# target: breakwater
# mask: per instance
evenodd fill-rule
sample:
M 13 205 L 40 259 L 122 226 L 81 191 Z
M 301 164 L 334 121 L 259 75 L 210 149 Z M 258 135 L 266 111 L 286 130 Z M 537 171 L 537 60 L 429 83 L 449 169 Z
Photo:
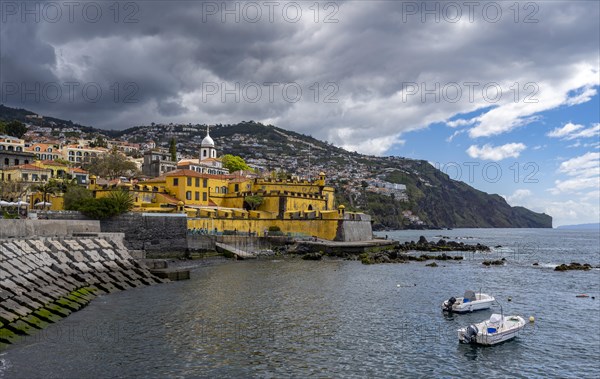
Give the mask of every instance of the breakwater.
M 95 296 L 113 292 L 168 281 L 156 277 L 144 266 L 133 259 L 123 242 L 123 233 L 107 233 L 81 232 L 78 234 L 55 237 L 28 237 L 18 236 L 10 238 L 5 232 L 0 240 L 0 349 L 16 341 L 20 336 L 29 335 L 51 323 L 56 322 L 87 305 Z M 27 229 L 15 229 L 11 234 L 18 235 Z M 59 235 L 64 231 L 52 227 Z M 7 233 L 8 228 L 2 228 Z M 5 227 L 9 224 L 1 224 Z

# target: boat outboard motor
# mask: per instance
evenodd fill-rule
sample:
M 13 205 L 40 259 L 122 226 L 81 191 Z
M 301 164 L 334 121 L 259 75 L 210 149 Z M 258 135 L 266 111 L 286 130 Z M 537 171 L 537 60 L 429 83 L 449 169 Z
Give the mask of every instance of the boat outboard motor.
M 475 343 L 478 332 L 478 328 L 474 325 L 471 325 L 466 329 L 464 337 L 466 342 L 471 343 Z
M 450 299 L 446 301 L 445 306 L 445 311 L 452 312 L 453 309 L 452 308 L 454 303 L 456 303 L 456 299 L 455 297 L 451 297 Z

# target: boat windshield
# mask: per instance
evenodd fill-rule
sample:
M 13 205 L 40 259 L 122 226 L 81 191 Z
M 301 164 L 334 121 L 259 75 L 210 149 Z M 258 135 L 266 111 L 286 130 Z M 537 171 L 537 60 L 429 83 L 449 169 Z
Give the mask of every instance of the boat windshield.
M 476 296 L 474 291 L 470 290 L 466 290 L 464 294 L 464 299 L 467 299 L 469 301 L 474 301 L 476 300 Z

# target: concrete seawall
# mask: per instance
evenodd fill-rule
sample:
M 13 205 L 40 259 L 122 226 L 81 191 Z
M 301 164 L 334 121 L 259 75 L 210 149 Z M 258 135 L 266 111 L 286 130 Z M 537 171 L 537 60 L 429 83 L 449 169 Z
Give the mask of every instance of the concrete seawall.
M 104 234 L 96 234 L 89 232 L 90 236 L 34 237 L 0 238 L 0 349 L 6 345 L 15 342 L 21 335 L 29 335 L 51 323 L 55 322 L 86 305 L 97 295 L 163 282 L 151 274 L 147 268 L 133 259 L 123 243 L 123 234 L 118 233 Z M 29 230 L 24 226 L 16 227 L 15 231 Z M 54 230 L 54 226 L 42 230 Z M 87 232 L 78 228 L 79 233 Z

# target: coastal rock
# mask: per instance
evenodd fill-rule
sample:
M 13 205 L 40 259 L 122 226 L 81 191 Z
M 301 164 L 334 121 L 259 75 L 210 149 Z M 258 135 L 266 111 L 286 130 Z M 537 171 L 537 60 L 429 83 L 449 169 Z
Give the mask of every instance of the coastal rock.
M 581 264 L 577 262 L 573 262 L 570 264 L 562 264 L 558 266 L 553 270 L 555 271 L 559 271 L 578 270 L 582 270 L 586 271 L 591 269 L 592 267 L 589 263 Z
M 315 252 L 313 253 L 308 253 L 303 255 L 302 258 L 304 260 L 321 260 L 323 256 L 323 253 L 321 252 Z
M 503 265 L 507 259 L 503 258 L 499 260 L 487 260 L 483 262 L 481 263 L 486 266 L 495 265 Z

